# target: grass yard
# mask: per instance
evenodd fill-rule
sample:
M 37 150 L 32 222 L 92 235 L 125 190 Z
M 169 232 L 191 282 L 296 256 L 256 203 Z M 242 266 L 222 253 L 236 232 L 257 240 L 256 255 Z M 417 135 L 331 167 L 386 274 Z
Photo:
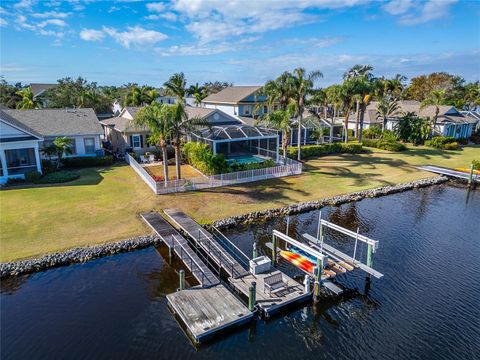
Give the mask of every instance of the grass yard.
M 305 166 L 305 173 L 298 176 L 201 191 L 156 196 L 128 165 L 119 165 L 108 168 L 89 168 L 80 170 L 81 178 L 69 183 L 46 187 L 0 190 L 0 261 L 4 262 L 79 246 L 90 245 L 118 240 L 150 232 L 138 217 L 140 212 L 177 206 L 198 221 L 204 223 L 229 216 L 321 198 L 379 186 L 415 180 L 434 175 L 418 170 L 413 166 L 428 164 L 449 167 L 468 167 L 472 159 L 480 159 L 480 146 L 469 146 L 460 151 L 444 151 L 421 147 L 412 147 L 408 152 L 396 153 L 375 149 L 366 154 L 328 156 L 308 161 Z
M 187 164 L 183 164 L 185 165 L 181 165 L 181 177 L 184 179 L 189 179 L 202 176 L 202 174 L 194 168 Z M 153 165 L 151 166 L 146 166 L 145 169 L 153 175 L 160 176 L 164 176 L 163 172 L 164 170 L 163 165 Z M 173 178 L 176 174 L 176 165 L 168 165 L 169 178 Z

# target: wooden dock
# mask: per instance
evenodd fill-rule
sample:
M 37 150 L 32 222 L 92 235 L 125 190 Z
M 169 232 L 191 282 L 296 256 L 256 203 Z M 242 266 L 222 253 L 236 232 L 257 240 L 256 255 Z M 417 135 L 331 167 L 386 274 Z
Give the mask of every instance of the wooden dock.
M 178 209 L 165 209 L 165 213 L 174 225 L 185 233 L 195 242 L 195 246 L 201 248 L 212 261 L 219 267 L 223 269 L 231 278 L 238 278 L 247 275 L 248 273 L 240 263 L 235 259 L 216 241 L 214 236 L 207 231 L 190 217 Z
M 416 167 L 419 169 L 450 177 L 461 179 L 468 180 L 470 176 L 469 173 L 441 167 L 428 165 L 426 166 L 422 166 Z M 474 174 L 473 174 L 472 178 L 473 182 L 480 182 L 480 175 Z
M 209 337 L 218 332 L 230 328 L 244 324 L 252 319 L 254 314 L 249 311 L 247 307 L 222 285 L 217 285 L 208 289 L 202 288 L 192 288 L 167 295 L 167 300 L 174 313 L 179 317 L 186 328 L 188 333 L 197 344 L 204 341 Z
M 305 301 L 311 297 L 311 292 L 305 294 L 303 285 L 302 285 L 282 272 L 282 276 L 284 280 L 288 281 L 288 289 L 280 289 L 274 292 L 270 296 L 268 292 L 264 292 L 264 278 L 276 272 L 281 272 L 277 269 L 273 268 L 268 272 L 262 273 L 257 275 L 249 274 L 239 278 L 230 278 L 229 280 L 234 289 L 235 289 L 248 298 L 249 294 L 249 289 L 252 282 L 256 282 L 256 304 L 267 317 L 270 316 L 284 307 L 291 304 Z
M 219 284 L 220 282 L 219 278 L 216 276 L 190 247 L 186 239 L 176 230 L 157 212 L 142 213 L 141 216 L 143 219 L 154 231 L 169 248 L 181 259 L 188 269 L 203 287 L 207 287 Z

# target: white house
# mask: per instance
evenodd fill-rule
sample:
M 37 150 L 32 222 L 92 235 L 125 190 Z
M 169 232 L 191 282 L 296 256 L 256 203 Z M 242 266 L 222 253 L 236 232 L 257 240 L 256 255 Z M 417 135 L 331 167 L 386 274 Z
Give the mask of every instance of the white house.
M 100 136 L 104 133 L 93 109 L 48 109 L 22 110 L 2 109 L 0 119 L 1 123 L 0 134 L 0 154 L 2 171 L 0 181 L 4 182 L 10 177 L 23 177 L 26 172 L 34 170 L 41 171 L 42 148 L 49 146 L 57 137 L 69 137 L 72 141 L 72 154 L 66 156 L 96 156 L 101 149 Z

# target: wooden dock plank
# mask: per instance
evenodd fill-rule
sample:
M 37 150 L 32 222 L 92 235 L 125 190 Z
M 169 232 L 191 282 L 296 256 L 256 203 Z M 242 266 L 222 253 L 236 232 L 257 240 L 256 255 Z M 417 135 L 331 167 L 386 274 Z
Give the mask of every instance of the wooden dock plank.
M 187 328 L 189 333 L 197 343 L 207 336 L 232 326 L 244 323 L 253 317 L 253 313 L 248 310 L 246 306 L 221 284 L 207 289 L 203 288 L 192 288 L 167 295 L 167 300 L 169 304 L 180 318 Z
M 195 278 L 204 286 L 212 286 L 220 283 L 220 281 L 207 266 L 190 247 L 186 239 L 176 230 L 161 216 L 156 212 L 148 212 L 140 215 L 144 220 L 157 234 L 168 247 L 172 249 L 175 253 L 183 262 Z
M 296 281 L 277 269 L 273 268 L 270 271 L 255 275 L 249 274 L 237 279 L 230 278 L 229 280 L 232 286 L 242 294 L 248 297 L 251 284 L 254 280 L 256 283 L 256 303 L 264 313 L 268 316 L 277 311 L 282 307 L 295 302 L 299 302 L 304 300 L 311 296 L 311 293 L 304 293 L 304 287 Z M 283 279 L 288 281 L 289 288 L 277 290 L 270 295 L 268 291 L 264 293 L 264 278 L 276 272 L 281 272 Z
M 174 225 L 188 234 L 190 238 L 208 254 L 211 259 L 215 262 L 217 266 L 221 266 L 231 277 L 237 278 L 246 275 L 248 273 L 237 260 L 232 257 L 215 239 L 214 236 L 207 231 L 200 225 L 187 215 L 178 209 L 165 209 L 164 211 Z

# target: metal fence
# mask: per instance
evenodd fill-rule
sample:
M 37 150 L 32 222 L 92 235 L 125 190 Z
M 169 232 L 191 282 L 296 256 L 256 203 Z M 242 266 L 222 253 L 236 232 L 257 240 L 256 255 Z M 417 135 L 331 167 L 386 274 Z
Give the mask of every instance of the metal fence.
M 279 157 L 279 161 L 276 166 L 260 169 L 250 170 L 206 176 L 202 176 L 186 179 L 179 179 L 160 182 L 156 182 L 144 168 L 130 155 L 126 153 L 126 160 L 137 173 L 156 194 L 162 194 L 191 191 L 238 184 L 282 177 L 301 174 L 302 172 L 302 163 L 288 158 Z

